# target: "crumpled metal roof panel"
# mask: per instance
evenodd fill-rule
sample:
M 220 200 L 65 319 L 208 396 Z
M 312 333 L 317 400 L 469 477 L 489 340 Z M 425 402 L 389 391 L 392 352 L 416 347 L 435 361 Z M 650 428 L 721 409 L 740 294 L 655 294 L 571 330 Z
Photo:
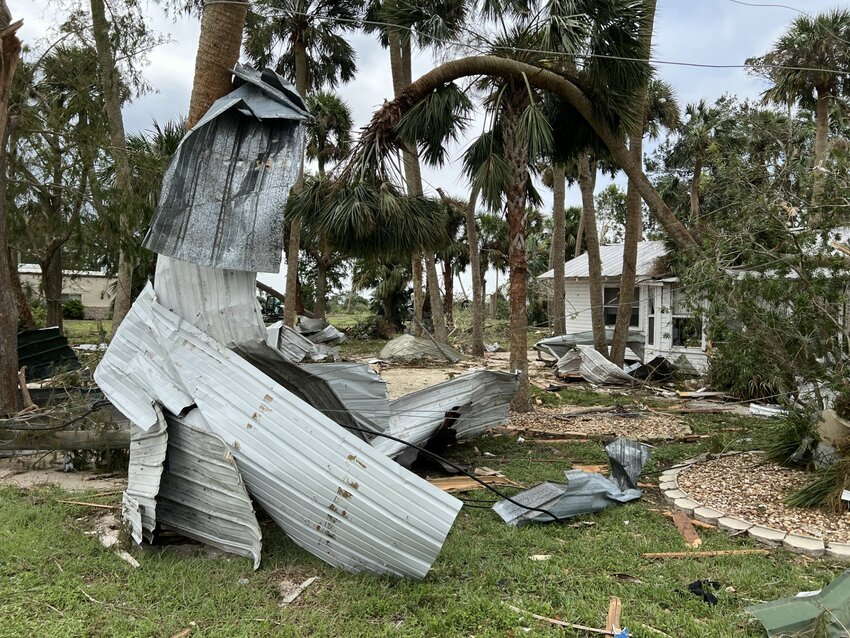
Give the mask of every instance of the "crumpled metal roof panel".
M 105 357 L 111 372 L 118 375 L 119 358 L 129 361 L 144 355 L 149 343 L 131 340 L 142 322 L 155 331 L 159 351 L 167 352 L 169 358 L 149 374 L 166 388 L 178 384 L 197 405 L 211 430 L 226 442 L 237 463 L 248 491 L 296 543 L 330 564 L 350 570 L 424 578 L 440 550 L 462 503 L 406 470 L 280 386 L 257 369 L 158 304 L 150 286 L 140 296 L 125 319 Z M 106 383 L 105 394 L 139 424 L 147 415 L 136 399 L 140 394 L 137 377 L 120 372 L 126 383 Z M 157 386 L 150 388 L 149 401 L 157 397 Z
M 157 495 L 159 493 L 168 444 L 168 434 L 165 418 L 158 404 L 153 406 L 157 416 L 157 423 L 147 431 L 131 424 L 128 478 L 125 494 L 138 504 L 141 519 L 138 531 L 133 525 L 133 539 L 140 544 L 143 537 L 151 540 L 157 519 L 156 515 Z
M 391 417 L 387 433 L 410 443 L 422 444 L 442 427 L 449 411 L 461 413 L 451 427 L 457 434 L 458 439 L 470 438 L 490 427 L 507 423 L 509 406 L 518 386 L 517 376 L 506 372 L 488 371 L 472 371 L 441 383 L 411 393 L 390 402 Z M 404 444 L 378 436 L 371 444 L 389 456 L 395 456 L 407 449 Z

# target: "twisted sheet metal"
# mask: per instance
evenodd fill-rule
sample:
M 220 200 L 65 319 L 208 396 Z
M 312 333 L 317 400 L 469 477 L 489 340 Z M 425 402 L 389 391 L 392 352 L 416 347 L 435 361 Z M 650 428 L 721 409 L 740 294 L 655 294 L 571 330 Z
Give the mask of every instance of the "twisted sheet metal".
M 322 363 L 320 364 L 301 364 L 300 368 L 326 381 L 349 411 L 358 418 L 370 424 L 374 430 L 384 433 L 389 427 L 391 413 L 386 382 L 366 364 L 338 363 Z
M 234 73 L 245 83 L 216 102 L 182 140 L 165 174 L 158 206 L 144 243 L 145 247 L 159 254 L 208 267 L 249 271 L 275 272 L 279 269 L 283 245 L 284 204 L 298 176 L 304 144 L 304 122 L 309 116 L 301 98 L 272 71 L 258 72 L 237 65 Z
M 128 478 L 127 487 L 124 494 L 136 504 L 140 518 L 138 529 L 135 524 L 131 524 L 133 538 L 138 544 L 145 538 L 150 541 L 157 521 L 157 502 L 156 498 L 159 493 L 168 443 L 167 425 L 161 409 L 157 403 L 152 406 L 157 416 L 156 424 L 146 431 L 134 425 L 131 426 Z
M 136 423 L 149 428 L 156 421 L 149 402 L 158 397 L 158 387 L 125 372 L 130 362 L 144 357 L 150 348 L 167 353 L 167 359 L 155 358 L 160 365 L 144 372 L 165 388 L 180 387 L 189 401 L 194 401 L 211 430 L 227 442 L 250 494 L 297 544 L 329 563 L 346 569 L 420 578 L 426 574 L 438 554 L 462 503 L 406 470 L 280 386 L 274 380 L 155 302 L 154 292 L 149 286 L 139 297 L 119 329 L 98 370 L 105 394 Z M 113 382 L 111 375 L 121 376 L 121 382 Z M 151 393 L 142 401 L 144 387 Z
M 184 535 L 227 552 L 251 558 L 255 569 L 259 567 L 261 557 L 262 535 L 249 497 L 236 464 L 225 442 L 216 435 L 191 426 L 186 420 L 167 413 L 168 437 L 167 471 L 163 474 L 158 496 L 157 516 L 160 524 Z
M 219 342 L 229 347 L 237 344 L 264 341 L 267 337 L 260 308 L 256 298 L 256 272 L 210 268 L 160 255 L 156 265 L 155 286 L 158 302 Z
M 490 427 L 507 423 L 509 406 L 518 386 L 518 376 L 506 372 L 486 371 L 474 371 L 406 395 L 390 402 L 391 414 L 387 433 L 408 442 L 419 444 L 424 443 L 446 423 L 447 418 L 456 419 L 451 426 L 459 440 L 474 437 Z M 406 450 L 405 444 L 378 436 L 372 443 L 375 448 L 392 457 Z

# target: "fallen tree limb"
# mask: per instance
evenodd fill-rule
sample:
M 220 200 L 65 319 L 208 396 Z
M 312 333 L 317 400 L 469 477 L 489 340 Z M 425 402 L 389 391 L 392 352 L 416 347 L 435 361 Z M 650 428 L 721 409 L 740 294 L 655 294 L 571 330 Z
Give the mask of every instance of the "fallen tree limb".
M 92 430 L 58 431 L 19 430 L 13 431 L 0 429 L 0 451 L 43 450 L 48 451 L 97 450 L 124 449 L 129 448 L 130 440 L 130 434 L 128 430 L 110 430 L 98 431 Z

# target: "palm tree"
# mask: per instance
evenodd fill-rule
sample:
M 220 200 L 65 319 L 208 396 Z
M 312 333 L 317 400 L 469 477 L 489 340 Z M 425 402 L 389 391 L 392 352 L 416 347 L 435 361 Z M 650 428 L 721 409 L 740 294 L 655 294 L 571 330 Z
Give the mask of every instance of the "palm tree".
M 274 66 L 278 73 L 294 82 L 296 90 L 305 97 L 324 86 L 335 87 L 338 83 L 351 81 L 356 74 L 356 54 L 343 34 L 356 29 L 363 4 L 362 0 L 260 0 L 252 5 L 245 26 L 245 47 L 248 57 L 258 66 Z M 287 252 L 286 299 L 283 321 L 291 327 L 297 320 L 298 263 L 301 231 L 298 219 L 291 223 Z M 303 187 L 303 162 L 301 174 L 293 190 L 297 194 Z
M 748 59 L 747 63 L 754 72 L 766 78 L 773 85 L 763 93 L 764 101 L 815 110 L 816 115 L 816 130 L 812 192 L 812 205 L 817 205 L 822 189 L 821 173 L 828 146 L 829 115 L 831 110 L 839 106 L 842 99 L 850 95 L 850 10 L 836 9 L 816 16 L 802 15 L 795 19 L 789 28 L 776 42 L 772 50 L 763 56 Z
M 307 159 L 316 160 L 318 164 L 318 180 L 326 180 L 326 166 L 328 162 L 338 163 L 350 152 L 353 122 L 350 108 L 337 94 L 321 91 L 307 98 L 307 106 L 313 116 L 313 121 L 307 130 L 306 153 Z M 325 318 L 326 313 L 327 279 L 328 271 L 340 258 L 329 238 L 323 235 L 310 237 L 302 229 L 301 238 L 307 246 L 307 251 L 316 262 L 316 278 L 314 312 L 319 318 Z
M 467 0 L 426 0 L 414 3 L 395 0 L 370 0 L 367 12 L 366 31 L 378 33 L 382 45 L 389 49 L 391 72 L 395 98 L 412 82 L 412 50 L 414 41 L 420 48 L 443 46 L 444 41 L 457 37 L 466 20 L 469 7 Z M 438 341 L 447 342 L 447 331 L 441 306 L 434 255 L 425 254 L 427 287 L 431 306 L 435 337 Z M 421 196 L 423 192 L 419 159 L 415 148 L 403 147 L 402 152 L 408 195 Z M 416 252 L 412 257 L 414 321 L 413 333 L 419 336 L 424 302 L 422 292 L 422 255 Z

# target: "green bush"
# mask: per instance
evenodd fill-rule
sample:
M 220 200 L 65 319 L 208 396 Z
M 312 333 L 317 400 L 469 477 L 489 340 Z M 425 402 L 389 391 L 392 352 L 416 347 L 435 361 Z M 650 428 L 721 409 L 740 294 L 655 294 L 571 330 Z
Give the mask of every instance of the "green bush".
M 63 319 L 78 320 L 84 319 L 84 308 L 80 300 L 70 300 L 62 304 L 62 313 Z

